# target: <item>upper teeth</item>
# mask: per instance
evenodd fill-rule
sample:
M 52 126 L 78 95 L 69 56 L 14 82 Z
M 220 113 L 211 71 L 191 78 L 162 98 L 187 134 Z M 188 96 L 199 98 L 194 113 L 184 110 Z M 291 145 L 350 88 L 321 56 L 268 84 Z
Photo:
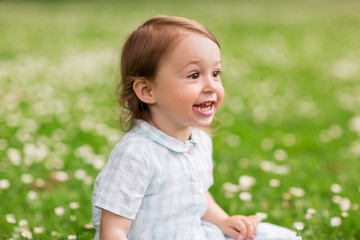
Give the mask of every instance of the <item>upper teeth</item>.
M 206 102 L 208 103 L 203 103 L 208 106 L 209 106 L 213 103 L 210 102 Z

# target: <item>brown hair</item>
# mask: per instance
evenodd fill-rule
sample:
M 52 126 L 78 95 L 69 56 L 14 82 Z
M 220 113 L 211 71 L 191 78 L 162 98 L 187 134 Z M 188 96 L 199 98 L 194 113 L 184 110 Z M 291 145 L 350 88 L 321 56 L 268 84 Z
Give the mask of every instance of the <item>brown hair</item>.
M 133 84 L 136 78 L 143 77 L 151 81 L 155 78 L 162 59 L 171 49 L 175 48 L 184 36 L 186 32 L 190 32 L 197 33 L 206 37 L 213 41 L 220 47 L 219 43 L 211 32 L 198 22 L 186 18 L 169 16 L 156 16 L 147 21 L 132 32 L 124 44 L 121 56 L 121 77 L 116 89 L 116 94 L 120 109 L 120 125 L 123 131 L 130 130 L 135 119 L 141 119 L 146 121 L 150 119 L 150 111 L 146 103 L 139 100 L 133 89 Z

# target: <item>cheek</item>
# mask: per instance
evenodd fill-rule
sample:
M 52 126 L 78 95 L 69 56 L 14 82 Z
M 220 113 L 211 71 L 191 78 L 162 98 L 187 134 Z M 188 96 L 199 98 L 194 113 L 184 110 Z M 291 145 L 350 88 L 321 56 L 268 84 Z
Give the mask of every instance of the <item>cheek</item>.
M 225 95 L 224 89 L 222 85 L 220 85 L 218 89 L 217 94 L 218 106 L 219 108 L 224 98 L 224 94 Z
M 169 106 L 170 107 L 179 107 L 182 109 L 190 107 L 194 104 L 195 104 L 197 97 L 198 99 L 198 95 L 197 91 L 193 89 L 183 85 L 181 86 L 174 86 L 161 89 L 163 90 L 158 94 L 161 99 L 162 103 Z
M 193 87 L 185 86 L 178 86 L 174 88 L 170 94 L 172 96 L 177 99 L 182 101 L 185 103 L 193 102 L 191 103 L 194 104 L 199 95 L 199 90 Z

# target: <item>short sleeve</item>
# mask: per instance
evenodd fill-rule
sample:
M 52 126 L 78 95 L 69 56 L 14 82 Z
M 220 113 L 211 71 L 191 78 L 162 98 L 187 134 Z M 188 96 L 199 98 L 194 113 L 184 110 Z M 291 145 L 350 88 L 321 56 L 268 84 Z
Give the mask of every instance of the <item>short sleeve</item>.
M 114 148 L 105 167 L 98 176 L 95 182 L 93 196 L 93 204 L 95 207 L 107 210 L 121 216 L 134 220 L 139 209 L 149 183 L 149 167 L 144 157 L 140 154 L 132 147 L 128 145 L 127 147 L 121 145 Z

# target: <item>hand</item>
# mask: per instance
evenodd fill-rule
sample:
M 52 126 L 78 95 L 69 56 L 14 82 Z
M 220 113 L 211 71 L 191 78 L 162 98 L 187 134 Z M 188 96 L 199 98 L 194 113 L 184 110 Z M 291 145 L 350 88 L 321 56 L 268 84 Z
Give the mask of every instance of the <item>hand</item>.
M 224 233 L 226 235 L 232 238 L 234 238 L 240 240 L 245 240 L 254 239 L 256 234 L 257 227 L 259 222 L 255 216 L 250 216 L 234 215 L 236 216 L 231 216 L 227 218 L 223 219 L 219 226 Z

